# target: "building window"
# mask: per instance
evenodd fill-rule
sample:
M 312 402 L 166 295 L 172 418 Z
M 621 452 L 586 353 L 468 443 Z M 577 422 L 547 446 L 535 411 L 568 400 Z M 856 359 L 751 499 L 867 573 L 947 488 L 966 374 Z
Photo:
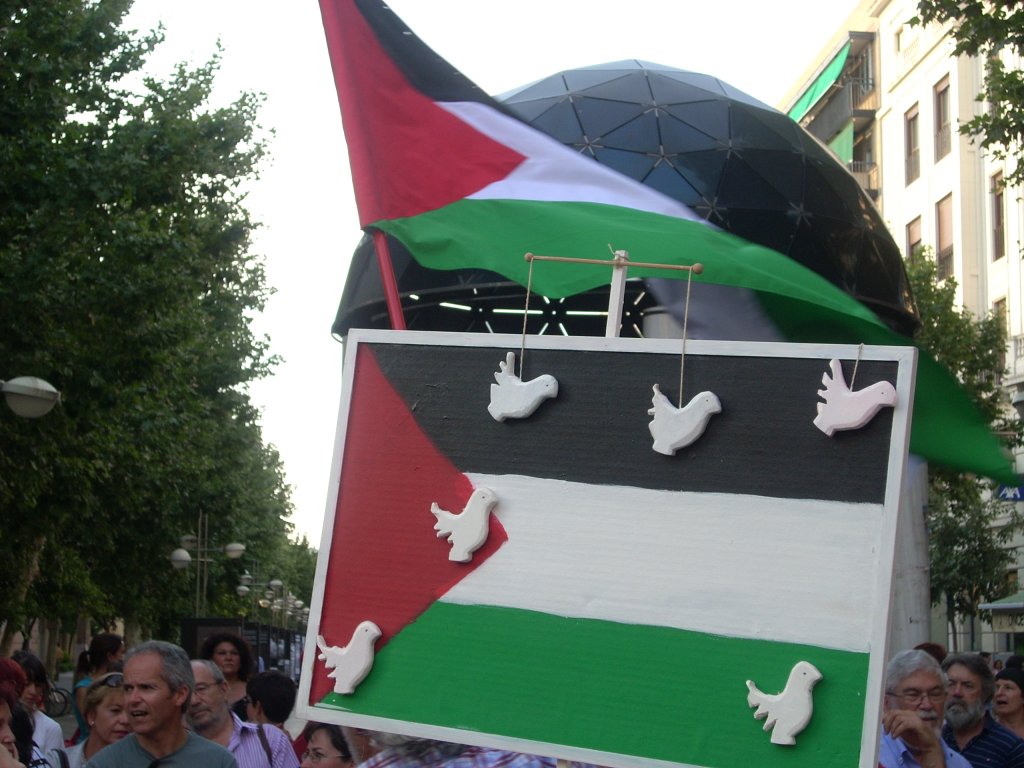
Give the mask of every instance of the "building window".
M 936 270 L 938 279 L 945 279 L 953 276 L 953 237 L 952 224 L 953 220 L 952 201 L 952 194 L 945 197 L 936 204 Z
M 922 246 L 921 237 L 921 218 L 917 217 L 906 226 L 906 256 L 908 259 L 913 257 L 918 248 Z
M 997 260 L 1005 256 L 1004 207 L 1004 194 L 1003 175 L 1001 171 L 992 177 L 990 194 L 992 214 L 992 236 L 993 260 Z
M 920 171 L 918 124 L 918 106 L 914 105 L 905 115 L 905 183 L 908 185 L 919 177 Z
M 950 97 L 949 80 L 948 75 L 936 85 L 934 91 L 935 147 L 935 160 L 937 161 L 944 157 L 950 152 L 951 142 Z

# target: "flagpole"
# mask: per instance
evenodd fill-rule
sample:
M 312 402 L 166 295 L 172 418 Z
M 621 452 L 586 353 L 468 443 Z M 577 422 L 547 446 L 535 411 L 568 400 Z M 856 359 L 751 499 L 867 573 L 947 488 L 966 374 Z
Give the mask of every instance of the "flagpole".
M 614 254 L 613 262 L 614 266 L 610 286 L 608 311 L 605 338 L 618 338 L 620 329 L 622 314 L 625 297 L 625 290 L 629 258 L 628 252 L 624 250 L 616 250 Z
M 390 323 L 393 330 L 405 330 L 406 328 L 397 282 L 386 238 L 386 233 L 380 230 L 374 229 L 372 233 L 379 268 L 381 276 Z

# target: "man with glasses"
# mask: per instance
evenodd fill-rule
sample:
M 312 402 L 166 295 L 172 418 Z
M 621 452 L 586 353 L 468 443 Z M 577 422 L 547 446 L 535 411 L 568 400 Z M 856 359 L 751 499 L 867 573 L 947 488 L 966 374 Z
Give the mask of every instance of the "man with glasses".
M 288 737 L 282 730 L 261 724 L 243 722 L 233 713 L 228 701 L 228 685 L 222 671 L 214 662 L 205 660 L 193 660 L 191 664 L 195 682 L 195 688 L 188 711 L 188 720 L 194 731 L 205 738 L 224 747 L 234 756 L 239 768 L 297 768 L 299 763 Z
M 920 650 L 906 650 L 895 655 L 888 664 L 886 670 L 879 763 L 882 768 L 972 768 L 967 760 L 944 743 L 940 735 L 946 694 L 945 678 L 937 661 L 929 654 Z
M 994 693 L 994 677 L 986 661 L 981 655 L 966 653 L 947 656 L 942 665 L 949 682 L 948 695 L 945 704 L 945 725 L 942 732 L 946 744 L 967 759 L 974 768 L 1024 768 L 1024 741 L 1007 728 L 995 722 L 986 708 Z
M 124 704 L 133 733 L 99 751 L 87 764 L 86 768 L 192 768 L 198 766 L 205 768 L 238 768 L 234 758 L 223 748 L 187 731 L 182 720 L 195 684 L 188 656 L 180 646 L 160 641 L 149 641 L 133 648 L 125 656 L 123 678 Z

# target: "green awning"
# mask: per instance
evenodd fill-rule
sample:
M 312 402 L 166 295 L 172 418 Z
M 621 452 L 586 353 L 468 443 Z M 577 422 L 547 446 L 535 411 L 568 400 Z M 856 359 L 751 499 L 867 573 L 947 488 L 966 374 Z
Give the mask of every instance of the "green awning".
M 853 161 L 854 133 L 854 126 L 851 120 L 829 143 L 828 145 L 843 164 L 848 166 Z
M 798 121 L 803 118 L 818 101 L 840 77 L 844 67 L 852 44 L 848 41 L 800 98 L 788 113 L 793 120 Z
M 979 609 L 990 611 L 997 613 L 1024 613 L 1024 591 L 1023 591 L 989 603 L 984 603 L 979 605 Z

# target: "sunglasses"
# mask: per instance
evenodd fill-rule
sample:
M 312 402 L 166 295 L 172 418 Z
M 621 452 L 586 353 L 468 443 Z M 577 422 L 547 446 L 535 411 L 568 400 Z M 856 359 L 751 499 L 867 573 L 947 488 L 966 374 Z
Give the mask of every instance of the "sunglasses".
M 119 672 L 115 672 L 106 674 L 94 681 L 90 684 L 88 690 L 95 690 L 103 686 L 114 688 L 118 688 L 122 686 L 123 682 L 123 674 Z

